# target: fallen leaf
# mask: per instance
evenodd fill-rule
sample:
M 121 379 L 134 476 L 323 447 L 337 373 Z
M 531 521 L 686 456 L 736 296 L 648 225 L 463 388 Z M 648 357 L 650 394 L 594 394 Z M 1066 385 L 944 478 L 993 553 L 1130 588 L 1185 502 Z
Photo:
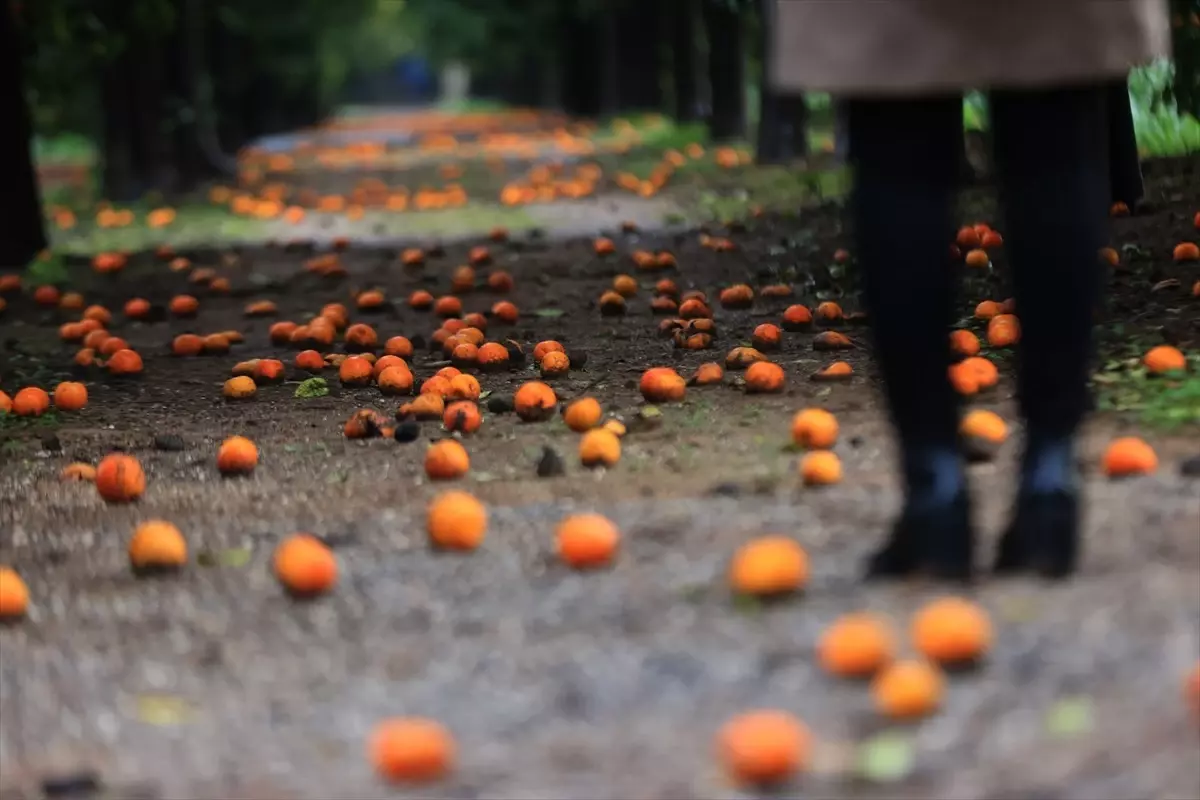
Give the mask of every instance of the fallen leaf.
M 555 308 L 546 308 L 542 309 L 538 309 L 533 312 L 534 315 L 541 318 L 555 318 L 562 317 L 565 313 L 563 309 Z
M 893 731 L 879 734 L 863 742 L 858 749 L 856 764 L 856 770 L 859 776 L 869 781 L 877 783 L 892 783 L 904 780 L 913 772 L 915 765 L 915 754 L 911 736 Z
M 1094 725 L 1092 701 L 1088 696 L 1075 696 L 1060 699 L 1051 707 L 1047 713 L 1045 722 L 1047 731 L 1053 736 L 1065 738 L 1077 736 L 1091 731 Z
M 193 708 L 186 700 L 180 697 L 169 695 L 149 694 L 138 696 L 136 700 L 136 714 L 138 719 L 145 723 L 158 726 L 172 726 L 186 723 L 193 715 Z
M 1151 288 L 1151 292 L 1156 292 L 1162 290 L 1173 288 L 1178 288 L 1181 284 L 1179 280 L 1175 278 L 1168 278 L 1157 283 Z

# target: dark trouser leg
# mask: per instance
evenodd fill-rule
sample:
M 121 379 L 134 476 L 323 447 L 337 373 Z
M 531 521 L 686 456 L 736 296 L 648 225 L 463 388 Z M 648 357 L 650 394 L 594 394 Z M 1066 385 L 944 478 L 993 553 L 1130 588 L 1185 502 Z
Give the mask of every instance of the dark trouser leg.
M 1110 146 L 1109 158 L 1112 189 L 1111 202 L 1124 202 L 1131 210 L 1144 198 L 1144 186 L 1130 104 L 1127 79 L 1121 78 L 1106 84 L 1107 121 Z
M 871 574 L 894 575 L 924 569 L 950 577 L 965 577 L 970 570 L 971 544 L 963 470 L 956 444 L 957 400 L 946 375 L 951 360 L 947 337 L 953 319 L 955 280 L 947 251 L 953 236 L 952 209 L 962 148 L 961 100 L 957 96 L 923 99 L 851 100 L 846 104 L 851 159 L 855 169 L 854 220 L 856 241 L 863 274 L 865 299 L 874 330 L 875 348 L 900 446 L 906 487 L 906 509 L 887 546 L 872 559 Z
M 1087 87 L 993 93 L 992 102 L 994 143 L 1005 208 L 1007 249 L 1013 267 L 1014 295 L 1022 330 L 1019 370 L 1020 400 L 1028 431 L 1016 519 L 1003 540 L 998 568 L 1008 570 L 1031 567 L 1051 576 L 1071 572 L 1077 557 L 1077 510 L 1073 447 L 1074 435 L 1086 412 L 1093 320 L 1103 273 L 1097 262 L 1097 251 L 1105 243 L 1110 187 L 1106 92 L 1103 84 Z

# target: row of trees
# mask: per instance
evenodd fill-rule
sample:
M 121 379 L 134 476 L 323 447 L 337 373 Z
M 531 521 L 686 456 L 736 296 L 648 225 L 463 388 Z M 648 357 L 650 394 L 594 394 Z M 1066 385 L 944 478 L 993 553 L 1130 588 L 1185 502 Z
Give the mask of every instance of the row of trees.
M 759 99 L 758 149 L 760 158 L 776 161 L 804 151 L 805 104 L 799 98 L 779 96 L 768 84 L 763 66 L 769 56 L 771 19 L 775 0 L 408 0 L 406 10 L 419 34 L 414 38 L 434 61 L 458 60 L 466 63 L 477 77 L 472 90 L 515 104 L 559 107 L 575 115 L 592 117 L 639 110 L 666 111 L 682 123 L 704 119 L 714 140 L 741 138 L 749 132 L 747 88 L 755 85 Z
M 232 164 L 229 154 L 259 135 L 314 124 L 333 107 L 344 84 L 353 73 L 377 69 L 412 47 L 399 23 L 404 6 L 390 0 L 28 0 L 13 5 L 26 69 L 26 90 L 37 130 L 51 134 L 66 131 L 85 135 L 100 144 L 104 197 L 130 201 L 153 189 L 169 192 L 184 190 Z

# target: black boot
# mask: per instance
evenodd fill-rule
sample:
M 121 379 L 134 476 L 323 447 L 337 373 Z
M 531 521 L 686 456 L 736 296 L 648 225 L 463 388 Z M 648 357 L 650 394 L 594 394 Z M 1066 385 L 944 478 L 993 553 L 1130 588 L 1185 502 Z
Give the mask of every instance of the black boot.
M 963 488 L 949 504 L 921 507 L 910 502 L 896 523 L 886 544 L 868 559 L 866 578 L 896 578 L 920 575 L 942 580 L 969 582 L 973 576 L 974 533 L 970 517 L 970 504 L 967 492 Z
M 1008 574 L 1029 571 L 1047 578 L 1060 579 L 1072 574 L 1076 568 L 1079 556 L 1079 507 L 1077 491 L 1067 488 L 1052 492 L 1020 492 L 1012 518 L 1000 542 L 994 567 L 996 574 Z

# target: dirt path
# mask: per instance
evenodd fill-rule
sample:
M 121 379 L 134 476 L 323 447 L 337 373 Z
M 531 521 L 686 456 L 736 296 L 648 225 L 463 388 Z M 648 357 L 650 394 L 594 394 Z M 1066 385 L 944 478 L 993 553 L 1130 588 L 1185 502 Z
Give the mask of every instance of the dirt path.
M 824 676 L 813 657 L 818 634 L 842 613 L 869 608 L 889 616 L 903 632 L 912 611 L 945 589 L 928 585 L 866 586 L 858 569 L 898 506 L 890 442 L 866 349 L 847 352 L 857 376 L 833 385 L 808 379 L 833 358 L 812 349 L 813 332 L 788 334 L 774 360 L 788 372 L 785 393 L 758 398 L 729 385 L 690 388 L 685 402 L 645 415 L 636 382 L 647 366 L 672 365 L 683 374 L 722 355 L 791 303 L 837 297 L 852 311 L 855 297 L 828 268 L 844 239 L 836 211 L 817 210 L 728 232 L 737 249 L 723 254 L 701 246 L 696 231 L 619 235 L 617 256 L 595 257 L 589 235 L 631 217 L 653 229 L 659 203 L 611 208 L 602 202 L 566 206 L 557 235 L 492 246 L 495 265 L 512 273 L 522 317 L 514 327 L 492 324 L 491 339 L 560 340 L 583 367 L 553 384 L 561 400 L 591 394 L 630 427 L 616 468 L 591 472 L 577 465 L 578 438 L 558 419 L 532 425 L 486 409 L 481 430 L 466 439 L 472 471 L 456 483 L 489 504 L 490 526 L 483 548 L 468 557 L 431 553 L 423 525 L 426 502 L 441 490 L 421 468 L 426 444 L 447 435 L 436 422 L 423 423 L 417 442 L 346 440 L 341 425 L 358 408 L 391 413 L 399 403 L 373 389 L 340 389 L 316 400 L 293 397 L 301 372 L 243 404 L 224 403 L 219 388 L 241 358 L 295 356 L 266 335 L 275 318 L 301 320 L 362 288 L 379 285 L 395 303 L 370 321 L 381 335 L 429 336 L 437 323 L 403 301 L 414 288 L 441 294 L 476 240 L 451 242 L 420 271 L 398 267 L 396 250 L 356 228 L 342 282 L 324 283 L 302 270 L 309 253 L 252 247 L 223 262 L 215 252 L 191 255 L 231 279 L 232 296 L 203 294 L 199 319 L 112 325 L 145 358 L 145 378 L 124 383 L 87 373 L 91 402 L 80 414 L 0 424 L 0 563 L 16 566 L 32 593 L 29 619 L 0 629 L 0 799 L 38 797 L 47 777 L 93 777 L 108 788 L 74 796 L 118 798 L 728 798 L 749 796 L 730 786 L 712 755 L 713 734 L 727 717 L 751 707 L 778 707 L 798 714 L 817 737 L 812 769 L 783 795 L 841 798 L 1193 798 L 1200 792 L 1196 722 L 1181 699 L 1181 677 L 1200 659 L 1200 486 L 1180 466 L 1200 452 L 1197 429 L 1153 430 L 1126 415 L 1099 414 L 1090 424 L 1081 449 L 1088 502 L 1086 558 L 1080 576 L 1060 585 L 985 579 L 971 593 L 992 615 L 998 637 L 981 670 L 952 678 L 942 711 L 918 726 L 891 727 L 872 711 L 867 688 Z M 657 334 L 647 274 L 625 317 L 601 317 L 593 302 L 618 272 L 636 272 L 627 254 L 640 248 L 675 252 L 680 289 L 789 282 L 797 295 L 715 314 L 720 335 L 714 351 L 677 350 Z M 381 785 L 365 759 L 365 739 L 378 719 L 398 714 L 436 717 L 455 733 L 460 766 L 448 782 L 405 792 Z M 810 553 L 812 575 L 804 596 L 778 605 L 732 599 L 725 580 L 730 556 L 741 543 L 763 533 L 786 533 Z M 52 382 L 68 372 L 72 349 L 57 340 L 60 315 L 14 301 L 0 322 L 0 387 Z M 1011 433 L 995 463 L 971 467 L 986 560 L 1006 515 L 1020 435 L 1004 353 L 990 353 L 1003 367 L 1002 385 L 973 404 L 999 411 Z M 274 543 L 296 530 L 324 536 L 337 553 L 342 579 L 331 596 L 301 604 L 282 594 L 269 569 Z M 794 411 L 825 406 L 839 418 L 845 481 L 820 490 L 801 487 L 788 431 Z M 619 525 L 625 538 L 614 568 L 580 575 L 552 556 L 553 525 L 572 510 L 598 510 Z M 129 573 L 125 547 L 134 525 L 149 518 L 170 519 L 187 536 L 192 563 L 176 577 L 137 579 Z M 108 506 L 88 483 L 61 483 L 59 470 L 120 448 L 138 457 L 149 475 L 146 495 L 134 506 Z M 148 256 L 136 257 L 117 282 L 78 277 L 87 298 L 116 309 L 133 294 L 161 303 L 190 284 Z M 1100 454 L 1114 434 L 1136 431 L 1155 447 L 1162 467 L 1151 477 L 1113 483 L 1097 473 Z M 1117 239 L 1156 259 L 1179 230 L 1179 209 L 1198 205 L 1195 184 L 1151 215 L 1119 225 Z M 1167 323 L 1195 350 L 1194 306 L 1173 298 L 1145 300 L 1137 328 L 1122 334 L 1139 346 Z M 165 353 L 174 334 L 228 329 L 246 336 L 228 357 L 177 359 Z M 250 478 L 222 479 L 214 466 L 216 446 L 232 433 L 253 437 L 262 459 Z M 1169 263 L 1118 283 L 1118 302 L 1131 302 L 1165 274 L 1190 278 Z M 490 399 L 505 397 L 536 372 L 530 368 L 479 377 Z M 274 319 L 246 319 L 241 306 L 267 296 L 280 307 Z M 564 476 L 536 477 L 546 446 L 563 456 Z M 1004 297 L 1000 276 L 972 281 L 969 297 Z M 411 361 L 419 379 L 434 373 L 442 355 L 421 349 Z M 867 753 L 904 762 L 891 778 L 860 763 Z M 498 298 L 478 291 L 465 296 L 465 311 L 485 311 Z M 162 449 L 155 437 L 179 435 L 183 449 Z

